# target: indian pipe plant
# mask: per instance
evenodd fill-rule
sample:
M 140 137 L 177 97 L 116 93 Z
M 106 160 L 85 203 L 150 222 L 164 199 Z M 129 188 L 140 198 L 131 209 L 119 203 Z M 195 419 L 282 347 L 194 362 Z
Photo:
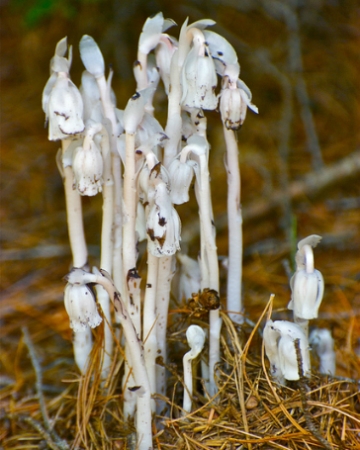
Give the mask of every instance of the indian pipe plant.
M 71 80 L 72 49 L 65 38 L 59 41 L 50 64 L 50 77 L 44 89 L 42 104 L 48 125 L 50 140 L 62 142 L 56 160 L 64 182 L 69 236 L 73 268 L 66 277 L 65 306 L 74 335 L 73 342 L 75 361 L 81 373 L 85 374 L 92 348 L 92 328 L 99 326 L 104 317 L 104 337 L 101 373 L 104 381 L 109 372 L 114 354 L 114 325 L 121 323 L 125 363 L 123 386 L 124 418 L 134 418 L 137 432 L 137 447 L 141 450 L 152 449 L 152 416 L 165 411 L 163 402 L 154 400 L 154 394 L 165 395 L 167 373 L 165 367 L 168 353 L 166 335 L 172 277 L 177 273 L 177 295 L 181 298 L 205 292 L 219 298 L 219 267 L 212 207 L 209 165 L 211 146 L 207 138 L 206 110 L 219 110 L 226 147 L 225 161 L 228 183 L 228 228 L 229 252 L 227 264 L 227 312 L 236 325 L 243 324 L 242 285 L 242 220 L 241 211 L 239 154 L 235 132 L 243 125 L 248 108 L 257 113 L 257 108 L 252 103 L 250 90 L 240 78 L 240 65 L 235 51 L 227 40 L 215 32 L 207 29 L 216 23 L 208 19 L 182 25 L 178 40 L 165 32 L 176 24 L 159 13 L 146 20 L 140 35 L 134 73 L 137 87 L 123 110 L 117 109 L 111 86 L 113 71 L 106 77 L 104 60 L 100 49 L 92 37 L 85 35 L 80 42 L 80 55 L 85 68 L 79 89 Z M 299 339 L 305 376 L 310 370 L 307 328 L 308 320 L 316 316 L 323 292 L 322 275 L 314 269 L 312 249 L 319 241 L 318 235 L 299 242 L 296 272 L 291 283 L 293 293 L 290 307 L 294 312 L 295 324 L 284 321 L 268 321 L 264 331 L 266 351 L 271 363 L 271 372 L 280 382 L 298 377 L 294 341 Z M 194 325 L 186 333 L 191 350 L 184 357 L 185 387 L 183 413 L 191 412 L 192 376 L 191 362 L 206 346 L 208 358 L 201 361 L 202 374 L 209 399 L 216 394 L 215 368 L 220 359 L 220 302 L 215 302 L 208 315 L 208 331 Z M 92 196 L 102 194 L 102 210 L 100 270 L 88 267 L 88 254 L 84 231 L 81 196 Z M 193 183 L 199 212 L 200 246 L 197 261 L 180 252 L 181 238 L 181 219 L 175 207 L 189 201 L 189 187 Z M 167 119 L 164 129 L 157 119 L 153 100 L 157 89 L 163 89 L 168 99 Z M 138 268 L 138 244 L 146 240 L 147 267 L 146 282 L 142 284 Z M 319 332 L 311 337 L 316 346 L 331 355 L 331 338 L 324 344 L 325 334 Z M 333 372 L 333 363 L 324 364 L 325 371 Z M 160 357 L 164 364 L 156 364 Z

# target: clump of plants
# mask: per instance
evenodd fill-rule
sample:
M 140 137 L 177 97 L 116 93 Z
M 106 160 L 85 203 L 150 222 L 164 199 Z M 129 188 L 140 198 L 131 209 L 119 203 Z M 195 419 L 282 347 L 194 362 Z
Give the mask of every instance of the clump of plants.
M 257 113 L 249 88 L 240 78 L 240 65 L 235 51 L 227 40 L 208 28 L 216 24 L 207 18 L 191 24 L 186 20 L 177 39 L 166 33 L 175 23 L 160 13 L 146 20 L 140 35 L 134 71 L 137 87 L 122 110 L 117 108 L 112 86 L 113 71 L 106 76 L 105 63 L 100 49 L 92 37 L 85 35 L 80 42 L 80 55 L 85 68 L 79 89 L 71 80 L 72 51 L 65 38 L 58 42 L 50 66 L 51 74 L 43 93 L 43 108 L 48 123 L 49 139 L 62 142 L 56 159 L 64 182 L 68 226 L 73 268 L 66 277 L 65 306 L 73 333 L 73 345 L 75 361 L 82 375 L 78 395 L 78 414 L 75 446 L 87 445 L 88 441 L 96 442 L 96 433 L 108 447 L 119 438 L 126 440 L 135 429 L 135 448 L 146 450 L 153 448 L 161 435 L 166 434 L 179 449 L 183 444 L 180 430 L 191 429 L 194 435 L 207 429 L 206 422 L 194 422 L 192 406 L 200 404 L 210 410 L 209 428 L 214 417 L 232 407 L 241 412 L 241 420 L 232 412 L 231 428 L 240 425 L 244 433 L 237 444 L 263 438 L 267 431 L 261 431 L 261 438 L 249 432 L 255 418 L 248 412 L 257 409 L 259 422 L 264 410 L 261 406 L 262 398 L 254 383 L 246 366 L 250 345 L 259 333 L 259 323 L 250 330 L 244 320 L 242 298 L 242 228 L 239 154 L 236 131 L 243 125 L 248 108 Z M 312 248 L 319 242 L 319 236 L 311 236 L 298 243 L 297 269 L 291 281 L 292 297 L 289 307 L 294 311 L 294 323 L 268 319 L 264 331 L 266 353 L 270 361 L 270 376 L 285 389 L 285 380 L 300 380 L 311 375 L 308 336 L 308 320 L 316 317 L 323 293 L 323 278 L 314 267 Z M 209 109 L 217 111 L 221 120 L 226 147 L 227 199 L 229 253 L 227 259 L 227 287 L 226 302 L 220 302 L 219 262 L 212 208 L 209 164 L 212 144 L 208 141 L 206 113 Z M 81 197 L 102 195 L 101 251 L 99 268 L 89 266 Z M 90 418 L 99 395 L 113 403 L 116 389 L 112 381 L 119 373 L 122 377 L 120 403 L 122 430 L 117 438 L 108 431 L 89 431 Z M 200 244 L 196 260 L 182 252 L 181 218 L 175 206 L 187 203 L 191 194 L 193 185 L 199 213 Z M 180 304 L 187 301 L 192 322 L 185 334 L 191 349 L 188 353 L 183 336 L 169 327 L 169 307 L 172 297 Z M 176 375 L 169 359 L 169 346 L 180 340 L 185 381 L 174 401 L 167 396 Z M 310 339 L 319 351 L 323 372 L 333 375 L 335 362 L 331 335 L 326 342 L 324 330 L 317 330 Z M 161 88 L 167 97 L 167 120 L 163 127 L 157 118 L 155 96 Z M 145 253 L 147 262 L 146 275 L 139 270 L 139 260 Z M 258 369 L 272 386 L 263 358 Z M 251 335 L 245 345 L 239 337 L 241 328 Z M 218 447 L 218 443 L 206 436 L 207 448 Z M 86 392 L 90 392 L 91 400 L 84 409 Z M 103 330 L 93 339 L 93 329 L 98 327 Z M 194 389 L 195 379 L 200 387 Z

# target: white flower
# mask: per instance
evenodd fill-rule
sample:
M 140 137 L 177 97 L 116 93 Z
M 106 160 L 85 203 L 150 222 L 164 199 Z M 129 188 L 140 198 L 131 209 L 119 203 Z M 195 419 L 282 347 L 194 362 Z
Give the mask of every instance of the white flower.
M 311 333 L 309 338 L 309 342 L 317 354 L 320 360 L 319 372 L 325 374 L 335 375 L 336 365 L 336 355 L 334 349 L 334 340 L 331 335 L 331 332 L 327 329 L 314 329 Z
M 270 372 L 280 383 L 284 383 L 284 378 L 280 366 L 280 362 L 278 350 L 279 332 L 274 329 L 274 324 L 272 320 L 268 320 L 264 328 L 263 333 L 263 337 L 266 355 L 270 362 Z
M 90 138 L 82 147 L 78 147 L 75 151 L 72 165 L 74 174 L 76 188 L 81 195 L 89 196 L 93 196 L 102 191 L 103 158 L 99 149 L 93 139 Z
M 150 209 L 147 221 L 147 229 L 149 250 L 154 256 L 173 255 L 180 247 L 179 243 L 181 226 L 180 219 L 177 212 L 172 206 L 168 188 L 164 182 L 159 181 L 155 189 L 154 201 L 150 208 Z
M 294 323 L 286 321 L 274 321 L 271 328 L 279 334 L 278 347 L 278 355 L 281 372 L 286 380 L 297 380 L 300 378 L 298 366 L 298 361 L 295 346 L 295 341 L 298 340 L 299 342 L 302 364 L 302 369 L 305 376 L 309 376 L 310 372 L 310 360 L 308 339 L 301 327 Z
M 162 80 L 164 84 L 166 94 L 169 94 L 170 79 L 170 75 L 171 63 L 172 57 L 177 49 L 177 44 L 176 40 L 172 37 L 166 34 L 162 34 L 160 38 L 159 42 L 155 50 L 156 63 Z
M 83 132 L 85 127 L 82 117 L 83 117 L 83 104 L 80 92 L 74 84 L 65 73 L 60 72 L 49 96 L 47 115 L 49 122 L 49 140 L 55 140 L 64 139 Z
M 173 204 L 181 204 L 185 203 L 189 201 L 189 188 L 194 174 L 193 172 L 192 161 L 182 162 L 179 158 L 175 158 L 172 162 L 169 167 L 169 173 L 171 184 L 171 200 Z
M 187 55 L 182 70 L 182 82 L 183 96 L 181 100 L 181 104 L 188 107 L 208 110 L 212 110 L 216 109 L 218 102 L 218 98 L 215 92 L 217 84 L 217 77 L 213 60 L 210 54 L 206 54 L 205 49 L 206 48 L 204 38 L 201 32 L 195 34 L 193 42 L 193 46 Z
M 297 270 L 291 279 L 290 284 L 292 292 L 292 297 L 290 302 L 288 308 L 294 311 L 294 316 L 298 318 L 307 320 L 317 318 L 319 309 L 324 293 L 324 280 L 321 272 L 314 268 L 314 259 L 312 246 L 316 246 L 322 237 L 315 235 L 311 235 L 298 243 L 298 251 L 296 255 Z
M 147 102 L 150 99 L 154 92 L 154 88 L 151 86 L 140 91 L 135 93 L 129 100 L 124 111 L 123 119 L 125 131 L 130 134 L 135 134 L 137 128 L 142 121 L 145 113 L 144 109 Z
M 99 77 L 105 74 L 105 65 L 102 53 L 94 39 L 90 36 L 84 35 L 81 39 L 79 46 L 80 54 L 83 63 L 88 72 L 89 72 L 95 77 Z
M 102 319 L 98 312 L 94 295 L 90 288 L 86 285 L 75 285 L 68 283 L 65 288 L 65 296 L 64 294 L 65 307 L 70 319 L 70 326 L 75 332 L 84 331 L 87 327 L 96 328 L 102 321 Z
M 227 129 L 236 130 L 240 128 L 244 121 L 246 116 L 247 106 L 242 97 L 241 90 L 237 88 L 234 89 L 230 88 L 226 88 L 222 90 L 220 98 L 220 107 L 221 117 Z

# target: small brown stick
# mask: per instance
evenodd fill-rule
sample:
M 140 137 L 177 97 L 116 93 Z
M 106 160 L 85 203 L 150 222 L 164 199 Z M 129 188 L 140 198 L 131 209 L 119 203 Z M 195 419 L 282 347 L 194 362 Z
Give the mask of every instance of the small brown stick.
M 300 339 L 295 339 L 294 342 L 297 360 L 299 375 L 299 379 L 298 383 L 302 405 L 303 411 L 306 423 L 308 429 L 315 438 L 323 445 L 326 450 L 332 450 L 332 446 L 330 444 L 321 434 L 314 421 L 309 408 L 306 397 L 306 390 L 307 386 L 303 370 L 303 363 L 301 354 L 300 343 Z
M 26 327 L 22 327 L 22 331 L 26 347 L 27 346 L 32 365 L 34 369 L 36 378 L 36 389 L 41 413 L 45 427 L 45 431 L 40 423 L 29 417 L 24 420 L 30 423 L 33 427 L 37 429 L 47 442 L 51 448 L 61 449 L 67 449 L 69 448 L 66 442 L 61 439 L 51 425 L 47 411 L 42 385 L 42 372 L 40 364 L 37 358 L 36 352 L 28 330 Z M 50 446 L 48 439 L 52 441 L 53 447 Z M 55 443 L 51 440 L 55 440 Z

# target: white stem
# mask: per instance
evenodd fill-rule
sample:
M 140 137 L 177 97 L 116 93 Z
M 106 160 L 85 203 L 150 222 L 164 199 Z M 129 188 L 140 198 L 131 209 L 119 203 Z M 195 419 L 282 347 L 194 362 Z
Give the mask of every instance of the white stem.
M 91 331 L 89 327 L 83 331 L 78 331 L 73 333 L 73 344 L 74 358 L 77 365 L 82 374 L 85 374 L 87 367 L 88 357 L 91 352 L 92 348 L 92 336 Z
M 181 137 L 181 130 L 182 124 L 180 103 L 182 94 L 180 82 L 180 74 L 181 68 L 178 64 L 178 51 L 175 51 L 171 61 L 170 84 L 170 91 L 168 97 L 168 111 L 167 122 L 165 132 L 169 138 L 166 142 L 164 152 L 164 159 L 163 164 L 167 169 L 174 158 L 175 158 L 178 152 L 179 144 Z
M 242 300 L 242 258 L 243 250 L 242 227 L 241 196 L 241 183 L 238 150 L 235 134 L 233 130 L 228 130 L 224 124 L 223 129 L 227 151 L 227 159 L 226 164 L 228 187 L 227 207 L 228 219 L 228 264 L 227 287 L 227 308 L 229 316 L 236 324 L 243 324 L 243 317 L 241 314 L 243 309 Z
M 159 259 L 156 300 L 156 310 L 157 322 L 156 326 L 157 342 L 157 353 L 160 358 L 161 356 L 166 364 L 167 358 L 167 349 L 166 342 L 167 324 L 170 295 L 171 281 L 174 275 L 173 266 L 174 261 L 172 256 L 164 256 Z M 156 392 L 165 396 L 166 390 L 166 371 L 165 367 L 156 364 Z
M 126 155 L 124 177 L 124 188 L 123 192 L 124 198 L 124 212 L 126 216 L 123 225 L 123 254 L 124 274 L 127 279 L 130 271 L 136 268 L 136 223 L 137 201 L 136 173 L 135 160 L 135 134 L 126 133 Z M 127 306 L 129 310 L 136 329 L 139 336 L 141 336 L 141 327 L 140 316 L 141 312 L 140 295 L 135 297 L 127 299 Z
M 313 273 L 314 271 L 314 256 L 312 247 L 310 245 L 306 244 L 301 249 L 304 254 L 305 262 L 305 266 L 307 274 L 308 273 Z
M 114 239 L 113 248 L 113 274 L 115 285 L 123 296 L 125 296 L 124 287 L 124 275 L 122 255 L 122 200 L 122 191 L 121 168 L 120 155 L 113 153 L 112 155 L 112 171 L 114 182 L 114 220 L 113 241 Z
M 192 360 L 196 358 L 199 355 L 203 348 L 205 340 L 205 333 L 202 328 L 196 325 L 190 325 L 186 333 L 187 340 L 191 350 L 185 354 L 183 358 L 184 380 L 184 391 L 183 406 L 184 414 L 191 412 L 191 401 L 193 389 L 192 370 Z
M 294 321 L 303 331 L 306 337 L 308 338 L 309 332 L 308 333 L 309 327 L 309 320 L 300 318 L 296 316 L 295 311 L 293 317 L 294 317 Z
M 112 239 L 111 235 L 114 218 L 114 198 L 111 163 L 112 159 L 110 154 L 117 154 L 117 132 L 118 126 L 114 106 L 111 99 L 111 92 L 110 85 L 112 74 L 109 78 L 109 83 L 106 82 L 105 75 L 100 75 L 96 80 L 99 90 L 105 117 L 111 122 L 111 132 L 108 138 L 109 145 L 106 154 L 106 162 L 104 157 L 104 187 L 105 191 L 103 195 L 104 200 L 103 209 L 103 221 L 101 258 L 103 263 L 104 257 L 104 265 L 100 265 L 112 275 Z M 103 370 L 107 371 L 110 366 L 113 346 L 113 338 L 110 329 L 105 325 L 105 333 L 104 337 L 105 343 L 105 353 L 104 357 Z M 111 324 L 110 300 L 99 290 L 99 301 L 102 307 L 104 313 L 109 323 Z M 117 180 L 117 186 L 121 193 L 121 180 L 120 173 L 116 176 Z M 105 185 L 109 179 L 109 186 Z
M 199 215 L 202 229 L 201 240 L 204 240 L 207 261 L 209 270 L 209 284 L 205 286 L 202 280 L 202 289 L 207 288 L 213 289 L 217 292 L 219 292 L 219 272 L 217 250 L 215 239 L 215 231 L 213 223 L 212 210 L 211 203 L 210 182 L 207 158 L 206 153 L 199 155 L 200 163 L 200 183 L 198 191 Z M 201 264 L 205 264 L 205 261 L 201 261 Z
M 184 381 L 184 390 L 183 405 L 183 409 L 185 414 L 191 412 L 192 396 L 193 389 L 192 374 L 192 356 L 191 352 L 187 352 L 184 356 L 183 359 Z
M 148 87 L 147 66 L 147 57 L 148 55 L 138 50 L 137 58 L 137 62 L 134 64 L 138 64 L 140 70 L 136 71 L 135 70 L 137 86 L 137 91 L 142 90 Z
M 71 167 L 68 166 L 64 168 L 64 185 L 66 205 L 67 219 L 69 238 L 74 267 L 84 267 L 87 263 L 88 256 L 83 223 L 81 197 L 77 190 L 73 189 L 73 172 Z M 75 361 L 81 373 L 85 373 L 87 360 L 92 348 L 92 336 L 90 326 L 85 331 L 79 332 L 74 332 L 73 347 Z M 71 141 L 69 140 L 62 140 L 62 150 L 63 154 Z
M 102 133 L 102 137 L 101 146 L 104 164 L 103 169 L 103 189 L 102 187 L 103 203 L 102 228 L 101 235 L 101 253 L 100 266 L 109 273 L 112 273 L 112 247 L 113 241 L 112 236 L 114 203 L 113 194 L 113 184 L 111 165 L 111 153 L 108 133 L 103 126 Z M 113 339 L 110 327 L 112 322 L 109 297 L 104 289 L 100 288 L 97 291 L 97 298 L 109 325 L 105 321 L 104 326 L 104 350 L 102 372 L 103 379 L 106 378 L 111 365 L 111 361 L 113 349 Z
M 151 424 L 152 420 L 151 413 L 151 395 L 150 386 L 145 366 L 145 363 L 141 341 L 139 339 L 127 308 L 109 275 L 101 269 L 100 274 L 92 274 L 81 270 L 73 269 L 67 277 L 67 280 L 71 283 L 85 284 L 92 283 L 100 284 L 107 292 L 114 305 L 115 313 L 118 317 L 124 332 L 128 346 L 136 389 L 137 401 L 137 420 L 136 424 L 137 432 L 137 447 L 141 450 L 150 450 L 153 448 L 152 439 L 152 431 Z
M 206 288 L 214 289 L 219 294 L 219 272 L 217 250 L 215 240 L 215 232 L 212 219 L 211 197 L 207 155 L 204 153 L 199 155 L 200 163 L 200 185 L 198 191 L 199 215 L 200 215 L 201 231 L 202 255 L 200 263 L 202 275 L 208 269 L 208 278 L 202 279 L 201 286 L 202 290 Z M 209 317 L 209 392 L 211 396 L 215 395 L 217 391 L 214 372 L 215 366 L 220 360 L 220 342 L 221 320 L 219 314 L 219 309 L 210 311 Z M 206 286 L 204 282 L 210 283 Z
M 156 315 L 155 311 L 156 307 L 157 282 L 158 272 L 158 265 L 159 259 L 153 255 L 148 250 L 148 258 L 147 262 L 148 266 L 146 287 L 143 312 L 143 338 L 144 346 L 145 364 L 149 379 L 151 391 L 152 394 L 156 393 L 156 370 L 157 344 L 156 321 Z M 152 407 L 152 411 L 155 412 L 155 403 L 153 400 Z

